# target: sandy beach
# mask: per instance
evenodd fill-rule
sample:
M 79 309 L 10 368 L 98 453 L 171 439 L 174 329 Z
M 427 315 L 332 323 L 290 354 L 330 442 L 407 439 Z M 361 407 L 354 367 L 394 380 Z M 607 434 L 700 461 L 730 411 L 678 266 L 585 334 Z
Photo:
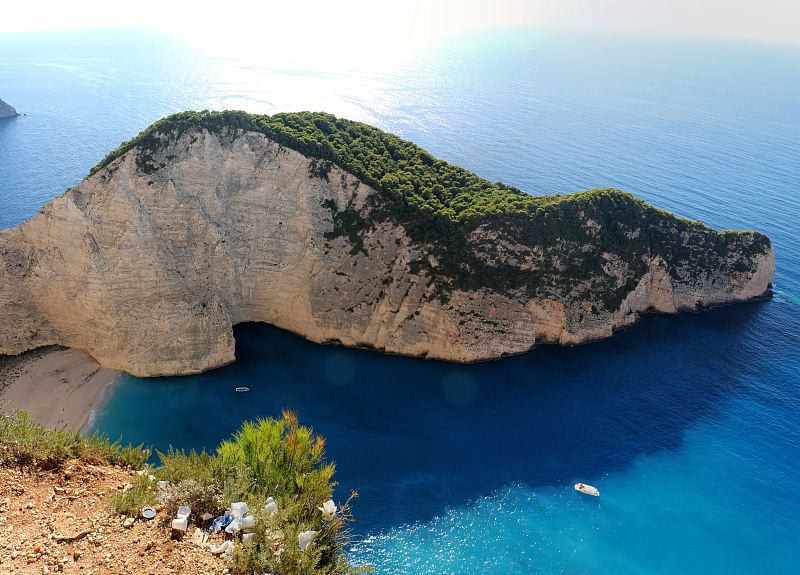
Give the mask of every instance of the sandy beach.
M 59 428 L 64 426 L 77 431 L 87 422 L 103 391 L 121 371 L 101 367 L 92 357 L 81 350 L 54 347 L 31 351 L 18 357 L 6 358 L 0 369 L 0 402 L 8 402 L 0 408 L 0 412 L 9 412 L 15 409 L 22 409 L 28 412 L 34 420 L 50 428 Z

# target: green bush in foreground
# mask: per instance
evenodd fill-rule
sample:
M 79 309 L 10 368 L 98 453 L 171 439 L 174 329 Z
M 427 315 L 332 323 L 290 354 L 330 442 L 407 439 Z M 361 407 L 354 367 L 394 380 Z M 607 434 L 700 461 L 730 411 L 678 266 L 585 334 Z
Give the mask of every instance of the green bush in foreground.
M 20 409 L 8 414 L 0 414 L 0 445 L 2 450 L 0 457 L 5 464 L 31 465 L 47 469 L 56 469 L 66 460 L 75 458 L 93 462 L 113 464 L 137 469 L 143 467 L 152 452 L 142 446 L 121 445 L 119 441 L 113 442 L 104 434 L 96 433 L 90 436 L 84 436 L 77 432 L 69 431 L 66 427 L 54 430 L 50 430 L 32 420 L 28 414 Z
M 245 423 L 231 439 L 223 442 L 214 454 L 178 451 L 171 448 L 167 453 L 158 453 L 162 465 L 152 472 L 159 478 L 171 482 L 165 497 L 166 509 L 173 512 L 181 505 L 190 506 L 194 521 L 207 512 L 217 516 L 233 502 L 245 501 L 256 520 L 253 539 L 239 541 L 231 557 L 231 566 L 236 573 L 259 574 L 266 572 L 285 574 L 332 574 L 357 572 L 347 564 L 343 552 L 348 536 L 346 525 L 351 519 L 348 508 L 349 500 L 339 507 L 333 517 L 324 518 L 320 508 L 331 498 L 335 483 L 331 480 L 336 466 L 324 460 L 324 438 L 313 435 L 312 429 L 299 425 L 295 413 L 285 411 L 279 419 L 268 418 Z M 314 532 L 308 545 L 301 549 L 298 536 L 305 532 Z M 278 507 L 264 507 L 270 497 Z

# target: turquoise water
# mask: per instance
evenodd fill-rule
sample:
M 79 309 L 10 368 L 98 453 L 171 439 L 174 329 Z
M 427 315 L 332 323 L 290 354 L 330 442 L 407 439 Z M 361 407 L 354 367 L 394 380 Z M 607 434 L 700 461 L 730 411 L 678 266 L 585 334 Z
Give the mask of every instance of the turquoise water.
M 153 34 L 130 33 L 0 36 L 0 96 L 28 116 L 0 122 L 0 226 L 16 225 L 80 178 L 111 148 L 164 114 L 187 108 L 242 108 L 255 112 L 321 109 L 394 131 L 449 161 L 533 193 L 565 193 L 595 187 L 618 186 L 670 211 L 721 228 L 758 229 L 773 238 L 778 266 L 774 300 L 673 317 L 651 316 L 606 342 L 575 348 L 541 347 L 526 355 L 471 367 L 315 345 L 271 327 L 248 324 L 236 328 L 238 363 L 201 376 L 153 380 L 123 377 L 94 425 L 113 436 L 157 446 L 213 447 L 244 419 L 296 409 L 302 421 L 328 437 L 328 455 L 337 462 L 338 499 L 357 488 L 355 560 L 373 562 L 378 573 L 787 573 L 797 570 L 800 497 L 789 484 L 800 471 L 800 252 L 794 235 L 800 218 L 800 49 L 792 47 L 591 36 L 573 37 L 531 32 L 480 35 L 453 40 L 405 65 L 379 69 L 292 67 L 253 59 L 209 58 L 185 44 Z M 579 480 L 599 487 L 601 498 L 583 497 L 571 488 Z M 242 383 L 252 389 L 247 395 L 232 390 Z

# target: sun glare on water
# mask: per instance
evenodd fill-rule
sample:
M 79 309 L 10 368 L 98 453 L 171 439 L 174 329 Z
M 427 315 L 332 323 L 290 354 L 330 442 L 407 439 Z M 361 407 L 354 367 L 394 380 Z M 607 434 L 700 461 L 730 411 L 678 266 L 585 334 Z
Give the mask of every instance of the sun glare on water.
M 0 33 L 21 31 L 81 28 L 156 28 L 189 38 L 203 56 L 251 58 L 264 62 L 302 66 L 304 70 L 315 69 L 334 70 L 392 66 L 411 60 L 421 51 L 447 36 L 470 30 L 502 26 L 520 26 L 537 24 L 533 8 L 520 0 L 499 0 L 502 7 L 478 0 L 460 0 L 389 2 L 377 0 L 308 0 L 295 2 L 230 0 L 226 2 L 140 0 L 134 9 L 96 0 L 85 0 L 68 4 L 52 0 L 34 0 L 23 8 L 31 16 L 0 23 Z

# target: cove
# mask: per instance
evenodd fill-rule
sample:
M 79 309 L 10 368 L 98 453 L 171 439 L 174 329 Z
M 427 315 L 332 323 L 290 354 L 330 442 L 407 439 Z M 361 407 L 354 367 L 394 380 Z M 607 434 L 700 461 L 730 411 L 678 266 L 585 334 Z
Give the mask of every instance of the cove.
M 523 355 L 480 364 L 464 365 L 387 355 L 370 351 L 318 345 L 263 323 L 236 326 L 237 363 L 196 376 L 143 379 L 123 375 L 94 428 L 133 443 L 144 442 L 164 452 L 170 444 L 181 449 L 211 449 L 238 428 L 242 420 L 278 415 L 284 407 L 298 412 L 301 422 L 328 438 L 327 454 L 337 465 L 338 497 L 344 499 L 351 488 L 360 492 L 354 507 L 357 533 L 367 533 L 433 518 L 449 508 L 474 501 L 517 481 L 532 487 L 559 485 L 569 487 L 579 479 L 602 487 L 603 476 L 627 468 L 638 457 L 680 448 L 684 429 L 700 420 L 712 418 L 727 395 L 736 391 L 736 378 L 729 374 L 731 366 L 753 363 L 739 333 L 769 304 L 755 303 L 681 316 L 650 316 L 608 341 L 572 348 L 541 346 Z M 238 385 L 250 387 L 249 393 L 236 393 Z

